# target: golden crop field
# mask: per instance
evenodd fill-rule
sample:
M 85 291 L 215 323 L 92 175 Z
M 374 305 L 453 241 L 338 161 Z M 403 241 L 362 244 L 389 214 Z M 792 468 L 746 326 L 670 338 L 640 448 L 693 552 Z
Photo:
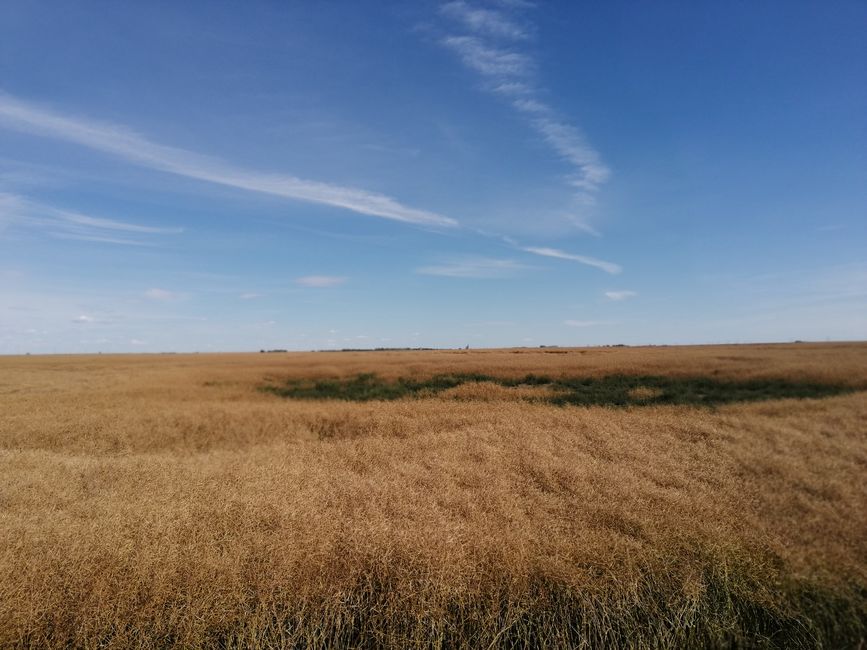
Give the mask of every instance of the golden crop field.
M 281 647 L 863 647 L 867 636 L 867 343 L 731 346 L 334 353 L 0 357 L 0 646 L 44 648 Z

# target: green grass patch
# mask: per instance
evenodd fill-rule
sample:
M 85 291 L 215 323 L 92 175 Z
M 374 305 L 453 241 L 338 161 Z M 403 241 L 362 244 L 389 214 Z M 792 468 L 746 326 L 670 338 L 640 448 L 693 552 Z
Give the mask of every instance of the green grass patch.
M 519 378 L 500 378 L 483 374 L 460 374 L 438 375 L 424 379 L 412 378 L 384 379 L 370 372 L 344 379 L 291 379 L 280 385 L 267 385 L 263 390 L 291 399 L 365 401 L 428 397 L 468 382 L 492 382 L 504 387 L 543 386 L 550 389 L 549 403 L 560 405 L 633 406 L 660 404 L 716 406 L 729 403 L 779 399 L 820 398 L 852 392 L 852 387 L 831 384 L 781 379 L 728 380 L 706 377 L 678 377 L 651 375 L 612 375 L 600 377 L 566 377 L 554 378 L 532 374 Z

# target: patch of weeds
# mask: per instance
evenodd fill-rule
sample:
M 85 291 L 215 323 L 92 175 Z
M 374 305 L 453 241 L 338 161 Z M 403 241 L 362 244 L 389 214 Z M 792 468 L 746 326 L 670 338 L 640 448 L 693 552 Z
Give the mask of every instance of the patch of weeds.
M 431 396 L 469 382 L 492 382 L 504 387 L 547 386 L 551 393 L 546 401 L 559 405 L 616 406 L 622 407 L 660 404 L 716 406 L 728 403 L 780 399 L 820 398 L 852 392 L 853 388 L 839 385 L 777 379 L 727 380 L 709 377 L 678 377 L 647 375 L 612 375 L 600 377 L 568 377 L 554 378 L 531 374 L 518 378 L 500 378 L 478 373 L 438 375 L 426 379 L 400 378 L 389 381 L 369 372 L 345 379 L 289 380 L 281 385 L 268 385 L 262 389 L 283 397 L 298 399 L 331 399 L 353 401 L 394 400 L 403 398 Z
M 289 380 L 282 386 L 267 386 L 263 389 L 285 397 L 300 399 L 334 399 L 352 401 L 393 400 L 406 397 L 437 393 L 471 381 L 488 381 L 492 379 L 483 375 L 440 375 L 423 380 L 401 378 L 390 382 L 372 373 L 364 373 L 348 379 Z
M 663 404 L 716 406 L 729 403 L 781 399 L 821 398 L 853 391 L 850 387 L 814 382 L 801 382 L 782 379 L 730 380 L 707 377 L 675 377 L 642 375 L 612 375 L 598 378 L 561 378 L 552 383 L 561 391 L 550 399 L 552 403 L 560 404 L 621 406 Z

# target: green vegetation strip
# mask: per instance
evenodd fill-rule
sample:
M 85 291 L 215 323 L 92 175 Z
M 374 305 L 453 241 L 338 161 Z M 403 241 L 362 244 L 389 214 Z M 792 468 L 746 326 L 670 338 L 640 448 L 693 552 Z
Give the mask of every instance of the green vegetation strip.
M 706 377 L 681 377 L 646 375 L 614 375 L 595 377 L 554 378 L 530 374 L 520 378 L 500 378 L 483 374 L 459 374 L 439 375 L 425 379 L 401 378 L 389 381 L 370 372 L 345 379 L 292 379 L 279 386 L 266 386 L 262 389 L 284 397 L 296 399 L 361 401 L 388 400 L 415 397 L 428 397 L 470 382 L 490 382 L 507 388 L 528 387 L 546 387 L 549 393 L 541 398 L 556 405 L 584 405 L 621 406 L 667 404 L 711 406 L 737 402 L 797 398 L 820 398 L 852 392 L 854 388 L 839 385 L 776 379 L 729 380 Z

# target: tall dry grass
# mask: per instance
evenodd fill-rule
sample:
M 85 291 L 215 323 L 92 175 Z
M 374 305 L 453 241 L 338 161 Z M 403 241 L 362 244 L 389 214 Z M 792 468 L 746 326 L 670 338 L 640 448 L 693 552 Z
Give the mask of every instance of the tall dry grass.
M 292 377 L 346 377 L 371 370 L 387 378 L 476 371 L 498 376 L 632 373 L 739 378 L 781 377 L 839 382 L 862 388 L 867 380 L 867 344 L 468 352 L 47 357 L 0 357 L 0 647 L 158 647 L 389 646 L 704 647 L 708 646 L 859 647 L 867 625 L 867 392 L 818 400 L 764 402 L 707 409 L 662 406 L 625 409 L 556 407 L 492 386 L 466 385 L 429 399 L 361 403 L 288 401 L 256 390 L 263 382 Z

